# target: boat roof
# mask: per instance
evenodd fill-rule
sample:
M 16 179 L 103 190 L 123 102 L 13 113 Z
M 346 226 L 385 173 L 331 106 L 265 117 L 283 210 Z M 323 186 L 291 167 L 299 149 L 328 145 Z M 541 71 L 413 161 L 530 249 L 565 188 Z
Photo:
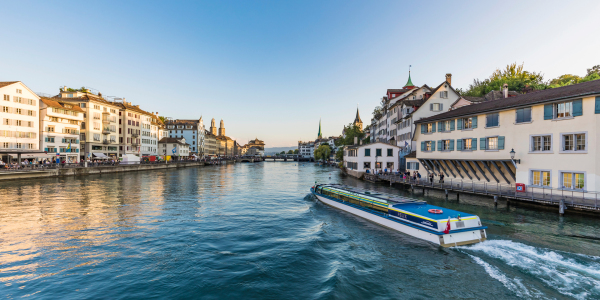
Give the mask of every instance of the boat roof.
M 447 220 L 449 217 L 455 219 L 460 213 L 461 219 L 469 217 L 473 217 L 477 215 L 475 215 L 446 208 L 432 205 L 425 203 L 407 203 L 405 204 L 402 203 L 393 205 L 391 207 L 396 209 L 406 211 L 413 214 L 436 220 Z M 431 209 L 437 209 L 442 211 L 441 215 L 428 212 Z
M 384 200 L 397 203 L 401 205 L 404 204 L 414 204 L 412 203 L 426 204 L 425 201 L 415 199 L 407 198 L 391 194 L 384 193 L 377 191 L 370 190 L 353 187 L 344 185 L 336 184 L 325 184 L 322 186 L 328 186 L 334 188 L 342 189 L 367 196 Z

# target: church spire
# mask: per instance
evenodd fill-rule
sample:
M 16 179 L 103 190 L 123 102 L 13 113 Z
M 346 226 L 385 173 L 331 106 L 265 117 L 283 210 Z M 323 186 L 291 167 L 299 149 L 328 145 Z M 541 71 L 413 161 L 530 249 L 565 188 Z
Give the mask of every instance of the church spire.
M 411 80 L 410 67 L 412 66 L 409 66 L 409 76 L 408 80 L 406 84 L 403 88 L 413 88 L 414 86 L 414 85 Z
M 320 118 L 319 124 L 318 139 L 322 139 L 321 126 L 321 120 Z

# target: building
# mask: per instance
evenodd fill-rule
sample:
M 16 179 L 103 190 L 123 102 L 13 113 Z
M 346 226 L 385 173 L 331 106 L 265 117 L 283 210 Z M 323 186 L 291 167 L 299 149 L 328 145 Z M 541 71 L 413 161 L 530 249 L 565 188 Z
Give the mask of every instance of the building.
M 314 158 L 315 142 L 313 141 L 306 141 L 308 142 L 299 141 L 298 144 L 298 151 L 299 149 L 298 155 L 302 158 Z
M 84 119 L 84 111 L 79 105 L 68 102 L 61 101 L 55 98 L 50 98 L 42 97 L 40 100 L 40 109 L 39 113 L 40 127 L 40 141 L 41 149 L 47 153 L 60 157 L 61 161 L 66 161 L 70 163 L 76 163 L 80 161 L 80 126 Z
M 40 152 L 40 140 L 39 109 L 39 103 L 40 97 L 33 92 L 25 85 L 19 81 L 14 81 L 10 82 L 0 82 L 0 95 L 2 95 L 2 104 L 0 132 L 0 151 L 3 161 L 8 162 L 10 153 L 17 154 L 17 153 Z
M 190 152 L 196 155 L 201 157 L 205 155 L 205 148 L 206 144 L 205 137 L 205 130 L 202 115 L 199 119 L 185 120 L 181 119 L 173 120 L 168 120 L 166 123 L 167 128 L 169 131 L 169 137 L 174 138 L 185 138 L 190 144 Z
M 78 104 L 84 111 L 84 118 L 81 123 L 80 142 L 80 159 L 84 159 L 88 158 L 92 159 L 97 158 L 104 159 L 110 157 L 117 159 L 120 155 L 118 138 L 120 134 L 117 130 L 121 125 L 117 122 L 121 122 L 120 113 L 121 105 L 115 102 L 109 101 L 103 98 L 101 93 L 95 94 L 88 90 L 79 90 L 69 89 L 66 86 L 60 89 L 60 93 L 52 98 L 68 103 Z
M 216 135 L 213 134 L 209 131 L 205 130 L 205 156 L 209 156 L 213 157 L 217 156 L 217 148 L 218 150 Z M 214 118 L 213 121 L 214 123 Z
M 395 171 L 399 169 L 399 160 L 398 155 L 400 148 L 396 146 L 381 142 L 370 143 L 372 144 L 344 146 L 343 164 L 348 174 L 360 178 L 368 169 L 370 173 L 374 172 L 385 171 L 386 168 L 388 171 Z
M 185 138 L 162 138 L 159 142 L 158 151 L 159 155 L 164 156 L 171 156 L 173 159 L 178 160 L 182 158 L 190 156 L 189 144 L 186 142 Z
M 356 116 L 354 121 L 353 124 L 353 125 L 358 127 L 362 132 L 363 129 L 363 123 L 361 119 L 360 120 L 359 109 L 357 108 Z
M 444 173 L 449 179 L 506 184 L 520 183 L 530 187 L 554 188 L 569 191 L 597 191 L 600 187 L 600 157 L 596 154 L 600 141 L 600 80 L 596 80 L 568 86 L 544 90 L 497 99 L 460 107 L 453 110 L 414 121 L 419 127 L 416 131 L 414 139 L 418 145 L 416 152 L 416 158 L 429 172 Z
M 138 157 L 147 157 L 157 155 L 156 149 L 152 142 L 151 133 L 151 126 L 154 115 L 141 109 L 139 105 L 134 105 L 124 99 L 119 103 L 115 103 L 120 106 L 119 113 L 119 148 L 121 156 L 126 155 L 134 155 Z

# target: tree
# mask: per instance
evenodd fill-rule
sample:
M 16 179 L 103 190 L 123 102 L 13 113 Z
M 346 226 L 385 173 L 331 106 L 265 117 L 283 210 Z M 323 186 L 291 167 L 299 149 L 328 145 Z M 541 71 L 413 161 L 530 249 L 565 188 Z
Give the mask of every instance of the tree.
M 371 114 L 373 114 L 373 118 L 377 120 L 378 119 L 382 116 L 382 107 L 380 106 L 376 106 L 374 109 L 373 113 Z
M 356 126 L 352 123 L 350 123 L 346 128 L 345 135 L 347 136 L 343 137 L 343 136 L 339 138 L 335 141 L 335 145 L 338 146 L 349 145 L 353 145 L 354 143 L 354 137 L 358 137 L 358 140 L 362 140 L 364 138 L 365 134 L 358 126 Z
M 294 154 L 294 151 L 292 150 L 290 150 L 286 153 L 289 154 Z
M 591 75 L 596 74 L 600 75 L 600 65 L 596 65 L 589 69 L 587 69 L 587 72 L 586 77 L 591 76 Z
M 524 70 L 524 64 L 518 65 L 514 63 L 506 66 L 505 70 L 497 69 L 488 79 L 480 80 L 476 78 L 466 91 L 460 89 L 461 95 L 468 96 L 482 97 L 493 90 L 501 90 L 505 84 L 508 84 L 508 89 L 514 91 L 520 91 L 526 88 L 541 89 L 546 89 L 550 87 L 543 80 L 543 74 L 540 72 L 537 73 Z
M 293 152 L 293 154 L 298 154 L 299 152 L 298 148 L 297 150 L 296 148 Z
M 344 153 L 343 149 L 340 148 L 335 154 L 335 156 L 336 160 L 341 161 L 339 162 L 343 161 L 343 153 Z
M 285 154 L 285 151 L 281 151 L 280 154 L 283 155 Z
M 322 144 L 315 150 L 314 154 L 315 160 L 321 160 L 325 161 L 329 159 L 331 153 L 331 149 L 329 145 L 327 144 Z
M 580 83 L 582 79 L 582 78 L 576 75 L 566 74 L 553 79 L 549 82 L 549 87 L 553 88 L 570 85 Z

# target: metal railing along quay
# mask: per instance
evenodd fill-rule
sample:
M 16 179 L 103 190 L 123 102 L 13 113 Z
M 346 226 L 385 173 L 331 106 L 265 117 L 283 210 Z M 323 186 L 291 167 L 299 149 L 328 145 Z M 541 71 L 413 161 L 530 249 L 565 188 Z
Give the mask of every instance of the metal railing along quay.
M 10 164 L 0 165 L 0 172 L 18 172 L 41 171 L 53 169 L 72 168 L 84 168 L 111 167 L 133 165 L 147 165 L 170 164 L 168 165 L 176 164 L 199 163 L 206 163 L 202 160 L 182 160 L 180 161 L 151 161 L 129 162 L 110 161 L 88 162 L 87 165 L 83 162 L 79 163 L 55 163 L 33 164 Z
M 593 210 L 600 211 L 599 200 L 600 192 L 568 189 L 562 189 L 534 186 L 529 185 L 525 187 L 525 191 L 517 191 L 515 184 L 507 184 L 479 182 L 464 180 L 449 179 L 442 182 L 438 179 L 431 181 L 427 178 L 404 178 L 398 175 L 381 175 L 367 174 L 370 178 L 375 177 L 379 180 L 390 181 L 390 183 L 399 183 L 428 188 L 491 196 L 495 196 L 524 201 L 555 205 L 559 205 L 562 199 L 567 206 L 589 210 Z

